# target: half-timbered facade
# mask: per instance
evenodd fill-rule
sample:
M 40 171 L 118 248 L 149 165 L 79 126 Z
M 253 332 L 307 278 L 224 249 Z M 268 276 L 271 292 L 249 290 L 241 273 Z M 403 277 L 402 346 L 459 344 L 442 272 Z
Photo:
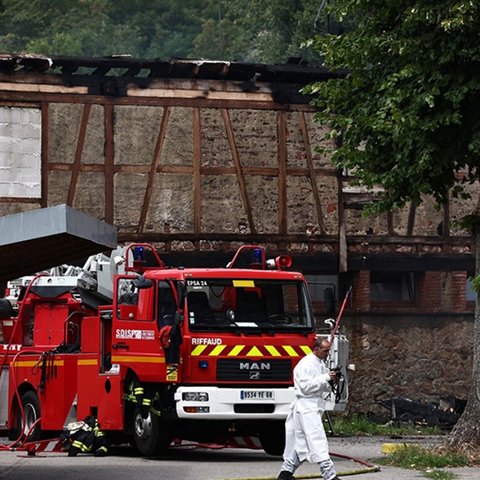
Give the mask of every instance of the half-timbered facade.
M 4 215 L 64 203 L 117 226 L 120 241 L 144 241 L 153 243 L 169 264 L 221 265 L 241 243 L 262 243 L 272 254 L 290 252 L 296 267 L 304 271 L 312 283 L 312 297 L 321 314 L 324 286 L 334 284 L 339 298 L 350 283 L 354 286 L 349 312 L 359 315 L 434 314 L 464 315 L 468 324 L 473 306 L 468 277 L 474 269 L 472 240 L 468 233 L 454 229 L 451 223 L 462 216 L 479 195 L 472 186 L 472 201 L 452 200 L 438 210 L 428 198 L 418 209 L 413 206 L 373 217 L 363 217 L 361 209 L 370 194 L 352 186 L 349 172 L 338 172 L 331 163 L 329 153 L 336 145 L 324 139 L 325 127 L 315 122 L 315 112 L 299 89 L 312 81 L 327 81 L 333 75 L 324 69 L 300 64 L 264 65 L 174 59 L 170 61 L 137 60 L 126 57 L 96 59 L 1 55 L 0 66 L 0 214 Z M 364 326 L 356 324 L 359 350 L 366 352 Z

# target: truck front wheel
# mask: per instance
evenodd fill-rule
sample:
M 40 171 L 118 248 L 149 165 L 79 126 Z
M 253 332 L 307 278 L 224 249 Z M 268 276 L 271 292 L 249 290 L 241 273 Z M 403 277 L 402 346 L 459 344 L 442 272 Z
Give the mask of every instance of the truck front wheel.
M 160 417 L 150 412 L 146 418 L 143 418 L 140 406 L 136 406 L 134 410 L 133 419 L 133 437 L 134 443 L 139 452 L 144 456 L 151 456 L 160 451 L 168 447 L 171 439 L 169 430 L 166 424 L 160 420 Z
M 267 454 L 275 456 L 279 456 L 283 454 L 285 446 L 285 427 L 283 422 L 265 424 L 263 429 L 259 432 L 259 439 L 263 449 Z
M 17 408 L 15 415 L 15 419 L 14 428 L 9 431 L 9 438 L 12 440 L 16 440 L 20 435 L 22 431 L 24 436 L 29 434 L 27 441 L 35 441 L 41 439 L 41 430 L 40 423 L 37 423 L 33 429 L 32 428 L 35 423 L 40 417 L 40 404 L 37 396 L 34 391 L 27 391 L 21 396 L 21 400 L 24 414 L 23 418 L 20 407 Z

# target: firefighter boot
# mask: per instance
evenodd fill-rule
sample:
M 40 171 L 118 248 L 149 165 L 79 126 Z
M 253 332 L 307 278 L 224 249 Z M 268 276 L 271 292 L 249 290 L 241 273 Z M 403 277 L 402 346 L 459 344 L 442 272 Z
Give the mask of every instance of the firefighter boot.
M 94 456 L 99 457 L 107 456 L 108 452 L 106 447 L 103 446 L 99 448 L 94 452 Z
M 79 452 L 80 454 L 80 449 L 77 448 L 73 446 L 70 446 L 68 453 L 69 458 L 70 457 L 73 457 L 78 455 Z
M 283 472 L 282 470 L 277 478 L 277 480 L 295 480 L 295 478 L 291 472 L 283 470 Z

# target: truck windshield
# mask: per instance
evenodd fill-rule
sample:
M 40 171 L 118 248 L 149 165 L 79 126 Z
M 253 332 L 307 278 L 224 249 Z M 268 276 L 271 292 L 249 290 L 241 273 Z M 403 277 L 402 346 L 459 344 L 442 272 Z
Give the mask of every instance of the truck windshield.
M 203 279 L 187 279 L 187 304 L 189 327 L 191 331 L 227 331 L 264 330 L 270 332 L 300 331 L 311 332 L 314 327 L 313 315 L 306 285 L 301 281 L 245 279 L 238 280 L 232 279 Z

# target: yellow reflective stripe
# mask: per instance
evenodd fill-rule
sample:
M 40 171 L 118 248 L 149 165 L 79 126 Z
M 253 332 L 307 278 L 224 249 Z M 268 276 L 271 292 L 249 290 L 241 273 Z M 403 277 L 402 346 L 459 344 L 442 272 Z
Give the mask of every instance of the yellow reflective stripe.
M 219 356 L 224 356 L 233 357 L 241 355 L 248 356 L 269 357 L 281 357 L 286 354 L 291 357 L 299 357 L 312 352 L 311 348 L 307 345 L 300 345 L 296 346 L 288 345 L 264 345 L 257 347 L 258 346 L 236 345 L 223 345 L 210 346 L 208 345 L 198 345 L 193 348 L 191 355 L 196 356 L 205 355 L 214 357 Z
M 226 347 L 226 345 L 217 345 L 212 351 L 210 354 L 210 356 L 218 356 Z
M 77 440 L 75 440 L 72 442 L 72 446 L 79 449 L 83 452 L 89 452 L 91 448 L 81 442 Z
M 286 346 L 283 346 L 284 350 L 286 351 L 289 356 L 295 357 L 299 356 L 297 352 L 296 352 L 294 348 L 288 345 L 284 345 Z
M 98 363 L 97 359 L 78 359 L 77 361 L 77 365 L 86 366 L 92 366 L 92 365 L 96 366 Z
M 275 346 L 271 345 L 267 345 L 265 346 L 266 350 L 270 353 L 270 355 L 277 357 L 277 356 L 281 356 L 281 354 L 277 349 Z
M 165 359 L 163 356 L 155 357 L 145 356 L 113 355 L 112 358 L 112 363 L 130 362 L 147 363 L 165 363 Z
M 15 361 L 14 364 L 15 367 L 31 367 L 35 366 L 40 365 L 39 360 L 22 360 L 18 361 Z M 54 360 L 53 365 L 56 366 L 64 366 L 64 361 L 62 360 Z M 50 362 L 48 366 L 51 366 Z
M 241 351 L 244 347 L 244 345 L 236 345 L 228 354 L 228 356 L 237 356 Z
M 197 345 L 193 350 L 191 354 L 193 356 L 197 356 L 201 354 L 207 347 L 207 345 Z
M 254 280 L 233 280 L 233 282 L 232 282 L 234 287 L 250 287 L 248 288 L 255 287 L 255 285 Z
M 264 356 L 260 350 L 256 347 L 255 346 L 245 355 L 250 356 Z

